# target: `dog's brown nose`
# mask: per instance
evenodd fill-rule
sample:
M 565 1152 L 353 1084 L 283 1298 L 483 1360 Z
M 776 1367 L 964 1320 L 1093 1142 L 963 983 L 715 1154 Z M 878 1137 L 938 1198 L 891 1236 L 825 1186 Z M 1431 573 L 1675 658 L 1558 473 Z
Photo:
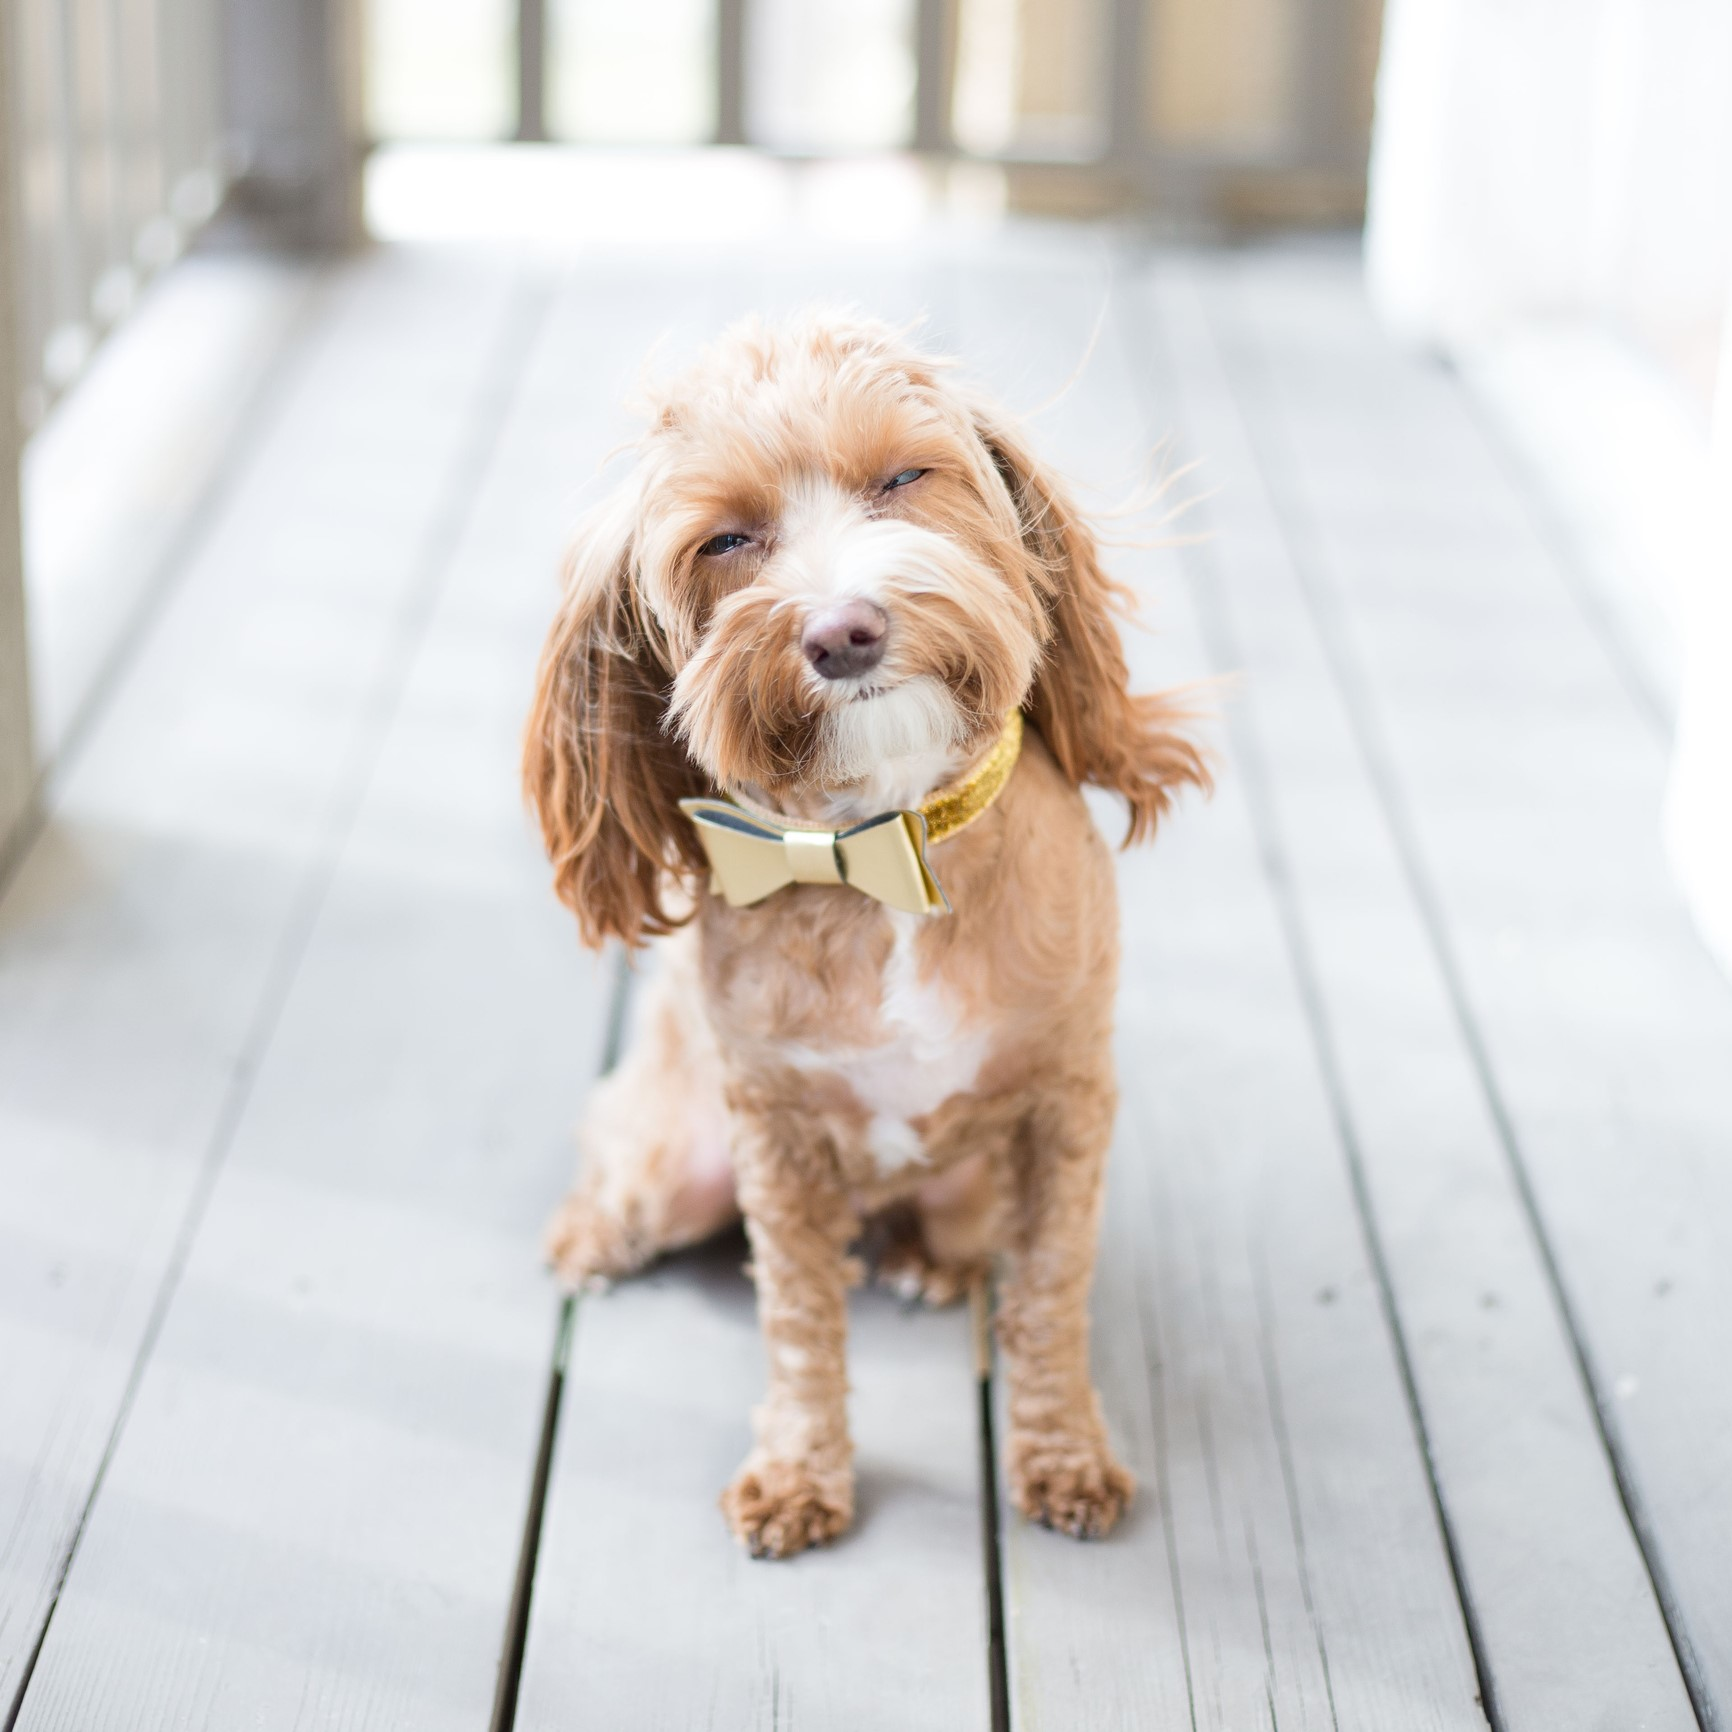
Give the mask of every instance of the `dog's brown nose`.
M 858 676 L 877 666 L 884 654 L 887 617 L 882 609 L 867 601 L 850 600 L 816 613 L 808 622 L 802 636 L 802 649 L 818 675 L 829 680 Z

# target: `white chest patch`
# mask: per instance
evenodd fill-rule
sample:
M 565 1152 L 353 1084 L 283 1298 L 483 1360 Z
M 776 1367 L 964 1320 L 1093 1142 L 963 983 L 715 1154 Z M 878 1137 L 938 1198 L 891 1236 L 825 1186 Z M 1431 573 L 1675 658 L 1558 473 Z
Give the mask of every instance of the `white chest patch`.
M 807 1045 L 788 1049 L 784 1055 L 803 1070 L 823 1070 L 843 1077 L 870 1115 L 867 1144 L 880 1173 L 886 1176 L 925 1159 L 921 1138 L 911 1121 L 934 1112 L 946 1100 L 975 1086 L 991 1040 L 987 1028 L 966 1028 L 955 1005 L 937 984 L 919 980 L 915 942 L 923 917 L 891 911 L 895 942 L 883 976 L 880 1017 L 885 1039 L 869 1047 L 824 1049 Z

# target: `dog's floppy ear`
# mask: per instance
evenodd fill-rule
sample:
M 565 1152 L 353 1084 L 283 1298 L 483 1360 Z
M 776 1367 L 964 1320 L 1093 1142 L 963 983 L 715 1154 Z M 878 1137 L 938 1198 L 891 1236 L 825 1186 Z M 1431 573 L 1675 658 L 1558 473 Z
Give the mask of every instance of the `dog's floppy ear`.
M 1029 712 L 1062 770 L 1075 783 L 1096 785 L 1123 796 L 1130 810 L 1126 844 L 1149 836 L 1178 788 L 1188 783 L 1207 790 L 1212 780 L 1202 752 L 1184 730 L 1193 717 L 1174 693 L 1133 693 L 1117 625 L 1135 606 L 1132 593 L 1102 570 L 1097 540 L 1062 480 L 1034 456 L 1021 432 L 994 411 L 976 408 L 975 425 L 1015 505 L 1034 580 L 1043 594 L 1051 634 L 1029 703 Z
M 581 525 L 567 562 L 564 596 L 541 656 L 535 698 L 526 729 L 523 769 L 525 792 L 540 821 L 559 896 L 577 915 L 583 939 L 593 947 L 614 936 L 634 947 L 647 937 L 667 932 L 690 916 L 667 903 L 678 876 L 703 866 L 695 835 L 676 804 L 682 796 L 703 793 L 700 774 L 662 727 L 671 677 L 663 634 L 639 596 L 631 574 L 635 497 L 627 489 L 600 507 Z

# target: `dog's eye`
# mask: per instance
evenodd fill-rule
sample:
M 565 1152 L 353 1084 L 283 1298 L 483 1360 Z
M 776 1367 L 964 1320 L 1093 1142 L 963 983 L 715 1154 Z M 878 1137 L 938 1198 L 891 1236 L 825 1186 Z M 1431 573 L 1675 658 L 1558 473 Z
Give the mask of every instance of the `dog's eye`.
M 888 492 L 907 485 L 921 478 L 927 472 L 923 469 L 911 468 L 898 473 L 884 484 L 883 491 Z
M 751 539 L 748 535 L 736 533 L 722 533 L 710 538 L 700 545 L 697 551 L 700 556 L 711 557 L 722 555 L 749 544 Z

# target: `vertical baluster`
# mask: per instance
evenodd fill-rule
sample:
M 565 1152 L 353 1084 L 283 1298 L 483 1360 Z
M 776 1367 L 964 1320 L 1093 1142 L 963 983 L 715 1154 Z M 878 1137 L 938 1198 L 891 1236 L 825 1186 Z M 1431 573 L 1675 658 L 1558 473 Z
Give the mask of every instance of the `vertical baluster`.
M 102 29 L 104 0 L 70 0 L 73 50 L 76 68 L 75 135 L 77 202 L 77 219 L 81 234 L 81 281 L 79 287 L 83 321 L 92 344 L 104 321 L 99 315 L 97 290 L 107 265 L 109 160 L 108 156 L 106 66 Z
M 545 114 L 547 83 L 546 70 L 547 0 L 518 0 L 517 15 L 518 82 L 517 100 L 518 108 L 517 140 L 538 143 L 547 137 Z
M 178 190 L 188 165 L 185 144 L 186 120 L 186 95 L 181 24 L 186 0 L 159 0 L 158 27 L 155 54 L 159 92 L 159 145 L 162 170 L 162 215 L 168 225 L 162 232 L 165 260 L 179 247 L 178 223 L 174 216 Z
M 154 272 L 170 255 L 161 227 L 166 195 L 162 153 L 160 79 L 154 50 L 158 25 L 156 0 L 123 0 L 125 21 L 123 75 L 128 104 L 129 165 L 129 233 L 135 264 L 142 273 Z
M 1150 151 L 1145 95 L 1148 28 L 1147 13 L 1152 0 L 1107 0 L 1107 12 L 1102 36 L 1107 56 L 1103 82 L 1106 95 L 1106 164 L 1127 187 L 1140 182 Z
M 952 149 L 951 99 L 954 82 L 957 0 L 916 0 L 916 85 L 913 147 L 922 152 L 947 153 Z
M 715 66 L 716 118 L 714 142 L 723 145 L 742 145 L 747 142 L 745 72 L 747 23 L 746 14 L 747 0 L 716 0 L 716 47 Z
M 1287 148 L 1287 165 L 1303 169 L 1338 169 L 1351 159 L 1355 146 L 1354 106 L 1351 99 L 1354 18 L 1350 0 L 1294 0 L 1300 14 L 1290 34 L 1297 62 L 1291 73 L 1293 96 L 1290 141 Z
M 92 0 L 93 51 L 101 60 L 99 130 L 92 132 L 91 147 L 100 160 L 101 267 L 93 285 L 93 311 L 99 328 L 105 328 L 123 317 L 133 303 L 137 281 L 131 258 L 131 137 L 122 30 L 122 0 Z
M 53 10 L 55 28 L 53 77 L 55 150 L 52 242 L 53 262 L 49 328 L 44 340 L 41 362 L 45 386 L 52 397 L 81 369 L 89 342 L 86 299 L 79 146 L 79 93 L 74 0 L 56 0 Z
M 15 94 L 24 87 L 14 76 L 12 33 L 4 26 L 23 22 L 16 10 L 11 21 L 0 17 L 0 236 L 7 240 L 0 269 L 0 848 L 29 805 L 34 779 L 25 619 L 19 477 L 22 440 L 18 410 L 20 395 L 17 338 L 19 324 L 13 290 L 24 274 L 12 269 L 13 251 L 9 238 L 21 228 L 15 224 L 14 196 L 20 181 L 20 165 L 14 153 L 14 139 L 29 140 L 29 129 L 13 126 Z
M 19 0 L 11 15 L 12 33 L 6 46 L 11 56 L 5 98 L 15 119 L 7 145 L 14 150 L 10 182 L 19 255 L 11 280 L 17 318 L 18 388 L 24 425 L 33 427 L 46 410 L 46 392 L 42 379 L 42 358 L 51 325 L 54 293 L 53 202 L 56 155 L 53 112 L 54 87 L 51 20 L 47 0 Z
M 193 66 L 196 76 L 196 88 L 192 103 L 197 179 L 195 195 L 185 214 L 189 227 L 204 222 L 215 210 L 226 174 L 221 93 L 222 68 L 221 63 L 222 27 L 221 0 L 193 0 Z

